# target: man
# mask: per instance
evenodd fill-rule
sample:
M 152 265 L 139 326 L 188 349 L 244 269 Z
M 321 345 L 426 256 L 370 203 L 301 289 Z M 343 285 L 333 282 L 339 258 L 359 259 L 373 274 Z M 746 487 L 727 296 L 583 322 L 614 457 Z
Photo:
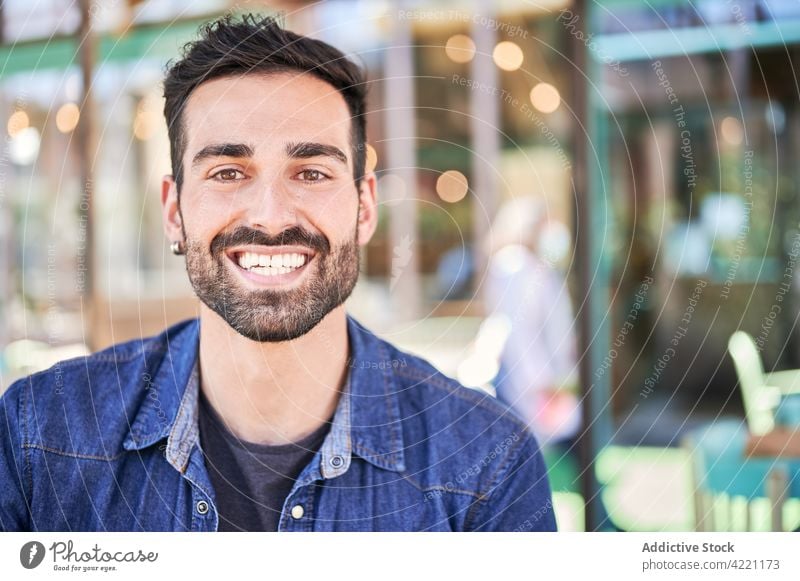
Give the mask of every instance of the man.
M 581 404 L 575 392 L 577 381 L 577 356 L 576 323 L 566 281 L 559 264 L 568 251 L 569 233 L 565 226 L 547 214 L 546 202 L 533 196 L 525 195 L 512 198 L 499 209 L 493 223 L 490 258 L 485 283 L 485 309 L 498 319 L 504 319 L 510 329 L 500 358 L 500 371 L 494 381 L 498 399 L 506 403 L 524 419 L 539 442 L 552 450 L 559 448 L 568 453 L 575 448 L 574 440 L 580 428 Z
M 463 388 L 420 359 L 398 351 L 347 316 L 343 304 L 354 287 L 359 271 L 359 248 L 371 238 L 377 223 L 376 176 L 365 172 L 365 79 L 358 68 L 330 45 L 283 30 L 273 20 L 249 17 L 212 22 L 169 70 L 165 83 L 166 111 L 174 173 L 163 180 L 162 200 L 165 231 L 176 254 L 185 254 L 189 279 L 201 302 L 200 319 L 177 324 L 159 336 L 114 346 L 87 358 L 69 361 L 13 384 L 0 403 L 0 527 L 9 530 L 241 530 L 330 531 L 554 530 L 555 524 L 545 470 L 537 445 L 522 422 L 491 398 Z

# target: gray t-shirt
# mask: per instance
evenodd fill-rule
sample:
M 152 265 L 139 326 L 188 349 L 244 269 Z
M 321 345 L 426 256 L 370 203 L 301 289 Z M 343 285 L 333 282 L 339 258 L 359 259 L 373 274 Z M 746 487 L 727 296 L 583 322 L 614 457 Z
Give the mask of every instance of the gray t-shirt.
M 219 518 L 218 531 L 277 531 L 283 505 L 296 479 L 318 450 L 330 428 L 330 420 L 325 422 L 315 432 L 295 443 L 271 446 L 242 441 L 229 432 L 200 389 L 199 421 L 200 439 L 206 464 L 214 490 Z

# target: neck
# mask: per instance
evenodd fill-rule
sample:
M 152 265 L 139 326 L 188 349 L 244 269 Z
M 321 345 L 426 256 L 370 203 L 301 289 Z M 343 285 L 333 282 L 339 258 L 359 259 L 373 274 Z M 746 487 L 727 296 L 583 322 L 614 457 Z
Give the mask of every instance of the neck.
M 240 439 L 250 442 L 273 445 L 295 442 L 317 429 L 333 415 L 346 377 L 348 350 L 347 322 L 343 304 L 333 310 L 311 331 L 295 340 L 277 343 L 251 341 L 239 334 L 214 312 L 202 304 L 200 315 L 200 374 L 203 393 L 231 432 Z

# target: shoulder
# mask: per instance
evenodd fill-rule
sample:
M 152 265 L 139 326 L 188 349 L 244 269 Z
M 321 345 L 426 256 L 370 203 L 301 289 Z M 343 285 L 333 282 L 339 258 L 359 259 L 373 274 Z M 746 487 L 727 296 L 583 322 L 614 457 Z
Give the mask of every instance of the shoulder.
M 122 442 L 127 434 L 134 416 L 146 395 L 148 383 L 157 372 L 170 349 L 170 341 L 197 322 L 190 320 L 174 325 L 158 335 L 116 344 L 91 355 L 58 362 L 48 369 L 17 380 L 11 385 L 2 397 L 7 406 L 14 401 L 18 416 L 19 438 L 23 446 L 74 456 L 107 459 L 122 451 Z
M 432 415 L 440 425 L 446 419 L 450 429 L 466 428 L 471 434 L 485 430 L 498 430 L 504 432 L 521 432 L 526 430 L 525 424 L 514 411 L 491 395 L 481 390 L 467 388 L 454 379 L 444 374 L 423 357 L 411 354 L 389 345 L 392 361 L 398 363 L 394 371 L 399 387 L 398 394 L 401 404 L 406 411 Z
M 540 460 L 538 444 L 524 422 L 507 406 L 485 392 L 467 388 L 438 370 L 424 358 L 403 351 L 384 341 L 392 366 L 403 429 L 407 473 L 421 488 L 466 494 L 484 500 L 521 465 L 526 465 L 537 479 L 543 477 L 544 467 Z
M 446 506 L 451 513 L 459 515 L 461 530 L 527 531 L 532 530 L 556 530 L 546 466 L 536 439 L 521 419 L 506 406 L 488 394 L 467 388 L 443 374 L 423 358 L 409 354 L 387 344 L 391 360 L 399 362 L 394 372 L 403 430 L 405 461 L 404 479 L 420 491 L 426 501 L 432 500 Z

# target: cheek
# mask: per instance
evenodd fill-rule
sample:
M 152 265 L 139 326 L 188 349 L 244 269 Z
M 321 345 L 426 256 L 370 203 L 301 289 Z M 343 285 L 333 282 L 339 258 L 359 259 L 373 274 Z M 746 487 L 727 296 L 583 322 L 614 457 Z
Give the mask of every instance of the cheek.
M 231 198 L 227 199 L 210 195 L 196 195 L 187 203 L 182 205 L 182 211 L 184 219 L 184 225 L 188 236 L 199 240 L 210 239 L 230 225 L 236 218 L 240 212 L 231 202 Z
M 318 230 L 328 237 L 331 243 L 335 245 L 340 245 L 346 242 L 350 242 L 356 237 L 358 224 L 357 219 L 358 206 L 354 204 L 347 205 L 341 204 L 336 207 L 329 207 L 327 212 L 320 216 L 315 225 Z

